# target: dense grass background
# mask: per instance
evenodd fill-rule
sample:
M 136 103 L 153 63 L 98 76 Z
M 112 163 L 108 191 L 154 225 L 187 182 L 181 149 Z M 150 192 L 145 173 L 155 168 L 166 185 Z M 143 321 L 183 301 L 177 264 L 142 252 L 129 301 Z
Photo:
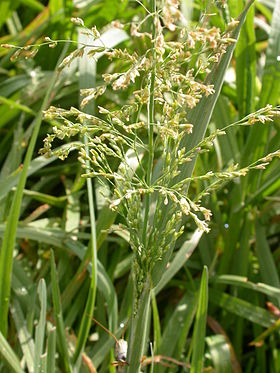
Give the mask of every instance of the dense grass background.
M 66 108 L 80 105 L 79 89 L 94 86 L 101 80 L 101 74 L 110 69 L 109 63 L 101 56 L 98 61 L 78 60 L 59 74 L 56 68 L 63 57 L 76 47 L 63 42 L 55 48 L 41 47 L 34 58 L 11 61 L 13 50 L 1 48 L 0 75 L 0 228 L 1 236 L 0 277 L 0 372 L 79 371 L 115 372 L 116 368 L 110 365 L 114 340 L 93 323 L 88 337 L 89 315 L 94 305 L 94 317 L 117 335 L 121 335 L 120 323 L 130 319 L 133 296 L 133 286 L 130 272 L 132 261 L 128 231 L 117 227 L 123 220 L 110 210 L 103 194 L 109 193 L 99 181 L 81 178 L 82 171 L 74 153 L 63 162 L 54 157 L 47 158 L 37 155 L 51 126 L 42 119 L 42 113 L 50 104 Z M 236 178 L 208 196 L 202 203 L 212 209 L 211 233 L 203 235 L 187 220 L 184 235 L 178 240 L 169 266 L 151 295 L 151 311 L 148 315 L 149 335 L 145 344 L 145 354 L 161 355 L 180 360 L 185 366 L 164 367 L 158 364 L 148 368 L 156 372 L 181 371 L 200 372 L 202 368 L 217 372 L 280 372 L 279 329 L 280 286 L 279 279 L 279 202 L 280 166 L 275 159 L 264 171 L 253 171 L 243 178 Z M 233 46 L 219 67 L 210 74 L 217 93 L 208 100 L 203 100 L 190 115 L 190 122 L 199 124 L 198 139 L 207 127 L 207 134 L 239 119 L 268 104 L 279 105 L 280 77 L 280 0 L 259 0 L 249 9 L 232 58 Z M 78 40 L 77 28 L 69 21 L 72 16 L 81 17 L 87 26 L 97 26 L 110 46 L 131 47 L 129 35 L 120 30 L 112 29 L 111 22 L 116 19 L 126 22 L 144 11 L 136 1 L 60 0 L 43 1 L 22 0 L 0 2 L 0 43 L 19 45 L 43 43 L 45 36 L 62 40 Z M 214 147 L 197 159 L 195 173 L 199 175 L 211 170 L 225 170 L 230 164 L 237 163 L 243 166 L 279 148 L 280 138 L 279 121 L 269 124 L 234 129 L 214 142 Z M 211 24 L 224 29 L 230 17 L 236 18 L 244 9 L 246 2 L 242 0 L 227 0 L 224 9 L 221 1 L 201 1 L 181 0 L 182 9 L 189 23 L 197 24 L 202 12 L 216 13 L 211 19 Z M 190 186 L 189 196 L 196 196 L 207 186 L 208 181 L 198 180 Z M 117 100 L 124 104 L 128 93 L 123 93 L 117 97 L 103 96 L 101 103 L 103 107 Z M 98 261 L 93 261 L 91 253 L 98 251 Z

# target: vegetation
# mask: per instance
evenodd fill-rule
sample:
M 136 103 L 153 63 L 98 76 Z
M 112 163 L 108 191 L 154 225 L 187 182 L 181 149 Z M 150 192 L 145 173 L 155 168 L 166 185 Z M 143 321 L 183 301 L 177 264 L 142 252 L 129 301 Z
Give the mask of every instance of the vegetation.
M 140 372 L 280 372 L 279 328 L 280 300 L 279 263 L 279 122 L 280 0 L 274 0 L 165 0 L 122 1 L 76 0 L 50 0 L 48 4 L 35 0 L 0 3 L 1 80 L 0 93 L 1 168 L 0 173 L 0 338 L 0 372 Z M 127 357 L 125 341 L 117 341 L 115 358 L 113 344 L 122 334 L 128 341 Z

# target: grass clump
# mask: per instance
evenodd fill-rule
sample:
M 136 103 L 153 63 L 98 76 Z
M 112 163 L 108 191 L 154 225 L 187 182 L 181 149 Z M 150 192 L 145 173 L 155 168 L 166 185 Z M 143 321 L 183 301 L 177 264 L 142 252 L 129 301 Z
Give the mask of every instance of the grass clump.
M 35 332 L 31 326 L 26 334 L 31 341 L 27 352 L 21 337 L 20 344 L 28 369 L 53 369 L 56 350 L 56 332 L 52 327 L 56 319 L 59 359 L 57 365 L 66 371 L 95 371 L 95 366 L 104 371 L 124 368 L 127 372 L 136 372 L 142 369 L 161 372 L 182 367 L 192 372 L 221 369 L 219 343 L 227 349 L 228 372 L 241 355 L 242 326 L 240 319 L 249 320 L 263 327 L 272 328 L 273 318 L 262 306 L 257 307 L 242 293 L 243 276 L 251 276 L 250 290 L 262 291 L 269 297 L 276 296 L 277 269 L 269 289 L 258 276 L 268 269 L 261 247 L 268 247 L 258 233 L 256 247 L 260 268 L 256 268 L 254 254 L 249 261 L 250 238 L 254 228 L 250 217 L 258 213 L 256 207 L 250 205 L 250 198 L 261 197 L 250 194 L 260 178 L 269 175 L 280 155 L 276 141 L 247 159 L 242 152 L 252 141 L 252 133 L 275 131 L 279 110 L 274 103 L 261 101 L 263 109 L 249 104 L 253 112 L 237 111 L 239 100 L 220 91 L 236 44 L 243 24 L 250 22 L 253 2 L 249 1 L 238 18 L 231 18 L 233 2 L 209 2 L 206 8 L 197 3 L 191 22 L 179 1 L 152 1 L 113 5 L 120 8 L 127 6 L 132 15 L 121 14 L 118 21 L 109 20 L 105 28 L 102 20 L 96 19 L 96 26 L 81 12 L 70 19 L 80 37 L 69 42 L 78 48 L 58 61 L 53 81 L 40 112 L 53 129 L 47 135 L 37 122 L 31 150 L 24 167 L 24 177 L 16 194 L 17 209 L 10 216 L 6 229 L 12 227 L 12 239 L 8 249 L 4 239 L 0 261 L 4 267 L 4 254 L 9 257 L 9 273 L 3 284 L 9 291 L 15 238 L 21 234 L 20 228 L 16 233 L 27 175 L 36 138 L 40 135 L 40 162 L 49 162 L 59 159 L 64 161 L 62 180 L 65 195 L 55 200 L 45 193 L 33 194 L 38 200 L 52 202 L 55 208 L 55 217 L 50 213 L 46 222 L 36 219 L 37 210 L 23 221 L 23 236 L 43 240 L 47 258 L 51 254 L 51 269 L 44 257 L 38 261 L 39 273 L 31 277 L 33 282 L 42 277 L 38 287 L 40 303 L 35 316 L 41 318 Z M 108 328 L 119 336 L 121 332 L 117 326 L 120 321 L 128 320 L 128 356 L 111 366 L 107 354 L 113 341 L 102 336 L 91 351 L 90 339 L 91 317 L 93 313 L 96 319 L 108 324 Z M 11 57 L 13 62 L 38 58 L 43 45 L 48 45 L 52 54 L 70 37 L 66 32 L 60 37 L 43 35 L 39 41 L 17 49 Z M 169 280 L 171 285 L 178 283 L 179 299 L 175 307 L 160 302 L 156 297 Z M 236 314 L 239 333 L 234 343 L 227 337 L 232 327 L 222 314 L 230 312 Z M 10 293 L 0 291 L 0 303 L 4 307 L 2 331 L 5 337 L 8 329 L 7 317 Z M 241 246 L 246 248 L 245 262 L 235 264 L 230 274 L 231 257 Z M 111 29 L 126 41 L 120 46 L 108 41 L 105 36 Z M 13 352 L 9 348 L 4 360 L 14 369 L 21 371 L 20 362 L 12 363 Z M 228 324 L 226 333 L 217 321 L 207 317 L 207 313 L 214 315 L 219 308 L 222 323 Z M 229 240 L 226 231 L 234 237 L 240 235 L 239 222 L 245 222 L 243 240 Z M 66 90 L 59 94 L 68 102 L 58 101 L 50 91 L 58 86 Z M 232 187 L 233 203 L 227 208 L 223 192 Z M 227 111 L 222 120 L 213 110 L 224 102 Z M 79 102 L 66 94 L 80 86 Z M 150 357 L 144 358 L 149 337 L 153 339 Z M 231 154 L 224 145 L 227 141 L 239 152 Z M 87 198 L 81 197 L 85 179 L 87 184 Z M 46 308 L 55 317 L 46 323 Z M 193 262 L 188 260 L 201 239 Z M 53 308 L 47 301 L 48 290 L 52 295 Z M 3 42 L 5 50 L 9 51 L 15 46 Z M 50 245 L 58 248 L 56 254 L 50 253 Z M 219 335 L 206 337 L 210 330 Z M 67 260 L 60 250 L 68 250 Z M 149 329 L 152 315 L 153 336 Z M 210 131 L 206 128 L 212 116 Z M 72 150 L 78 151 L 78 157 L 73 156 Z M 239 287 L 233 292 L 229 285 Z M 171 345 L 170 357 L 166 347 Z M 6 340 L 0 342 L 7 349 Z M 85 83 L 84 76 L 91 77 Z M 193 337 L 189 333 L 193 325 Z M 20 306 L 26 312 L 24 303 Z

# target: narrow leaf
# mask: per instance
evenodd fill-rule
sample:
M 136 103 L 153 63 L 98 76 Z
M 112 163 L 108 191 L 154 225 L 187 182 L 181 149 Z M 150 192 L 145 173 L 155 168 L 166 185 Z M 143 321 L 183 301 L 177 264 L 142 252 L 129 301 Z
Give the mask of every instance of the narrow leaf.
M 206 343 L 208 344 L 211 357 L 214 364 L 215 369 L 215 373 L 232 373 L 231 358 L 231 356 L 229 346 L 224 336 L 220 334 L 212 336 L 206 338 Z
M 66 372 L 69 373 L 71 372 L 70 361 L 69 357 L 67 344 L 64 324 L 61 305 L 58 278 L 55 266 L 55 261 L 53 251 L 51 251 L 51 270 L 52 292 L 52 297 L 53 301 L 57 332 L 58 334 L 58 340 L 62 358 L 64 367 Z
M 279 27 L 280 17 L 280 0 L 275 0 L 274 8 L 271 27 L 271 31 L 269 37 L 268 46 L 266 52 L 266 61 L 263 74 L 262 83 L 262 89 L 260 95 L 260 100 L 259 107 L 263 107 L 267 104 L 275 105 L 279 99 L 280 87 L 280 63 L 279 59 L 280 51 L 280 31 Z
M 35 350 L 34 367 L 34 371 L 35 373 L 39 373 L 41 369 L 41 357 L 43 353 L 44 342 L 45 334 L 46 319 L 47 301 L 46 285 L 44 279 L 41 279 L 38 286 L 38 291 L 41 308 L 39 322 L 35 330 Z
M 267 242 L 265 229 L 257 219 L 256 222 L 256 252 L 260 266 L 260 271 L 263 281 L 267 284 L 279 289 L 280 287 L 280 283 L 277 268 L 272 255 L 268 242 Z M 278 297 L 277 302 L 278 306 L 280 306 L 280 297 Z
M 11 312 L 13 316 L 15 323 L 17 331 L 17 336 L 20 343 L 21 347 L 26 363 L 29 372 L 33 372 L 34 368 L 34 341 L 27 328 L 22 311 L 20 304 L 17 300 L 16 301 L 15 299 L 14 304 L 11 308 Z
M 153 329 L 154 341 L 154 345 L 153 352 L 156 354 L 159 349 L 160 344 L 161 340 L 161 336 L 160 319 L 157 305 L 156 298 L 154 291 L 151 291 L 152 308 L 153 320 Z
M 231 313 L 232 313 L 252 322 L 264 327 L 268 327 L 272 325 L 275 321 L 272 315 L 266 310 L 260 307 L 246 301 L 219 291 L 212 289 L 209 291 L 210 295 L 209 299 L 211 303 L 215 304 Z
M 148 280 L 144 285 L 144 289 L 138 302 L 137 312 L 135 314 L 132 319 L 130 335 L 129 341 L 128 356 L 128 361 L 129 365 L 127 369 L 127 373 L 138 373 L 140 369 L 140 362 L 144 352 L 144 342 L 146 341 L 148 320 L 149 315 L 150 293 L 150 285 Z
M 47 355 L 47 369 L 46 373 L 51 373 L 55 372 L 55 363 L 56 357 L 55 358 L 56 349 L 56 328 L 52 328 L 49 332 L 48 336 Z
M 24 373 L 24 370 L 21 369 L 20 362 L 18 358 L 15 354 L 13 350 L 6 340 L 1 332 L 0 333 L 0 354 L 5 362 L 6 364 L 10 366 L 14 373 Z
M 204 350 L 205 339 L 206 327 L 207 311 L 208 305 L 208 270 L 206 266 L 204 266 L 201 282 L 199 295 L 198 306 L 194 328 L 193 339 L 193 351 L 191 363 L 191 368 L 190 373 L 197 373 L 202 372 L 203 368 Z
M 159 282 L 155 288 L 155 293 L 158 294 L 164 287 L 175 275 L 184 265 L 191 255 L 197 246 L 201 237 L 202 237 L 203 232 L 196 230 L 193 234 L 190 240 L 184 242 L 180 249 L 176 253 L 174 258 L 166 270 L 163 274 Z
M 251 7 L 247 15 L 246 20 L 241 30 L 235 50 L 236 70 L 236 81 L 237 97 L 239 117 L 242 118 L 250 113 L 254 111 L 255 91 L 256 61 L 255 42 L 254 19 L 254 7 Z M 228 2 L 232 17 L 236 18 L 242 9 L 243 8 L 244 0 L 232 0 Z

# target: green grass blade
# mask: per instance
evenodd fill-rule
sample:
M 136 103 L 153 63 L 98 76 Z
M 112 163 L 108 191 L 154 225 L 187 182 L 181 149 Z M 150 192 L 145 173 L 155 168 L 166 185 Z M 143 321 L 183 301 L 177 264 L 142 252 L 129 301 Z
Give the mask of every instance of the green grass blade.
M 180 359 L 184 348 L 185 348 L 186 340 L 190 329 L 194 319 L 197 308 L 197 304 L 198 298 L 197 294 L 191 292 L 187 292 L 180 301 L 176 307 L 169 320 L 166 326 L 162 335 L 160 348 L 158 353 L 165 356 L 169 356 L 175 358 Z M 164 371 L 165 372 L 169 370 L 161 368 L 160 372 Z
M 86 248 L 81 244 L 78 241 L 67 238 L 64 231 L 58 229 L 54 229 L 26 227 L 20 228 L 20 226 L 17 230 L 17 238 L 26 238 L 60 248 L 63 248 L 69 250 L 69 254 L 77 256 L 80 260 L 84 259 Z M 113 330 L 116 326 L 117 322 L 117 298 L 112 281 L 110 279 L 104 267 L 101 262 L 97 261 L 97 267 L 98 282 L 97 280 L 98 290 L 101 292 L 107 303 Z M 0 233 L 4 232 L 4 226 L 0 224 Z M 89 265 L 87 269 L 90 273 L 92 267 Z M 58 338 L 59 336 L 59 329 L 58 331 Z
M 21 369 L 20 362 L 18 358 L 9 344 L 6 340 L 1 332 L 0 333 L 0 354 L 7 365 L 11 367 L 12 371 L 15 373 L 24 373 L 24 369 Z
M 67 344 L 64 324 L 61 304 L 59 287 L 58 278 L 55 265 L 54 253 L 51 250 L 51 271 L 52 291 L 52 295 L 55 317 L 56 321 L 56 325 L 58 337 L 58 342 L 60 349 L 63 362 L 64 368 L 67 373 L 71 373 L 71 368 L 70 361 Z
M 22 238 L 26 237 L 33 240 L 41 242 L 40 241 L 44 242 L 44 243 L 52 245 L 56 247 L 63 247 L 63 240 L 67 238 L 64 232 L 60 230 L 54 229 L 41 228 L 26 226 L 24 227 L 18 227 L 16 234 L 17 239 L 18 238 Z M 4 232 L 5 230 L 5 225 L 0 225 L 0 233 Z M 68 242 L 71 243 L 71 240 Z
M 46 351 L 43 355 L 42 353 L 40 364 L 40 371 L 38 372 L 42 373 L 46 373 L 47 365 L 47 355 Z
M 271 31 L 269 37 L 268 46 L 266 52 L 266 61 L 263 74 L 262 83 L 262 90 L 261 88 L 259 107 L 262 107 L 269 103 L 272 105 L 276 105 L 279 99 L 280 87 L 280 64 L 278 60 L 280 53 L 280 31 L 279 27 L 280 17 L 280 0 L 275 0 L 274 8 L 271 27 Z
M 220 151 L 221 160 L 218 164 L 219 169 L 222 169 L 224 165 L 231 161 L 233 159 L 238 162 L 238 156 L 240 152 L 238 146 L 238 142 L 234 131 L 228 131 L 227 136 L 220 136 L 217 141 L 220 147 L 221 153 Z M 225 125 L 234 121 L 232 114 L 230 110 L 230 106 L 231 104 L 227 97 L 220 95 L 219 99 L 218 99 L 214 110 L 212 119 L 216 125 L 216 128 L 222 129 Z
M 225 284 L 229 285 L 233 285 L 241 287 L 260 292 L 270 297 L 274 297 L 275 299 L 279 299 L 280 295 L 280 291 L 279 287 L 275 287 L 262 283 L 254 283 L 250 281 L 249 281 L 247 277 L 232 275 L 220 275 L 222 276 L 217 276 L 214 278 L 214 282 L 217 283 Z
M 7 79 L 1 84 L 0 91 L 0 96 L 3 96 L 7 98 L 9 96 L 16 93 L 26 86 L 27 85 L 31 83 L 30 77 L 29 77 L 25 75 L 18 75 Z M 2 111 L 1 114 L 3 114 Z
M 267 242 L 265 229 L 257 219 L 256 221 L 255 227 L 256 233 L 256 252 L 257 256 L 260 266 L 260 271 L 262 279 L 265 283 L 279 289 L 280 287 L 280 283 L 277 268 L 270 249 L 268 242 Z M 280 296 L 277 300 L 278 308 L 280 305 Z
M 50 14 L 52 14 L 52 15 L 57 13 L 58 12 L 62 10 L 60 9 L 64 9 L 64 5 L 65 1 L 63 0 L 50 0 L 49 2 Z
M 28 106 L 20 104 L 15 101 L 11 99 L 6 98 L 2 96 L 0 96 L 0 102 L 2 105 L 6 105 L 11 109 L 17 109 L 22 111 L 33 116 L 36 116 L 36 113 L 31 109 Z
M 260 325 L 264 327 L 268 327 L 272 325 L 275 321 L 272 315 L 266 310 L 260 307 L 246 301 L 230 295 L 218 291 L 210 288 L 209 295 L 209 299 L 211 303 L 215 304 L 231 313 L 239 316 L 253 323 Z
M 21 175 L 20 173 L 20 169 L 18 169 L 13 172 L 7 177 L 0 181 L 0 200 L 5 197 L 10 190 L 15 186 L 18 184 Z M 45 156 L 40 156 L 33 159 L 30 163 L 28 170 L 27 176 L 31 176 L 39 170 L 53 162 L 58 159 L 58 157 L 54 155 L 49 158 L 43 157 Z M 59 149 L 63 150 L 63 148 L 65 148 L 72 144 L 71 148 L 73 151 L 77 142 L 73 142 L 54 149 L 54 151 L 59 151 Z
M 39 373 L 41 370 L 41 360 L 43 352 L 45 333 L 46 320 L 47 302 L 47 298 L 46 285 L 44 279 L 41 279 L 38 286 L 38 291 L 41 308 L 40 314 L 40 318 L 35 330 L 35 343 L 34 366 L 34 373 Z
M 251 7 L 247 14 L 246 20 L 241 30 L 235 50 L 236 70 L 236 87 L 237 91 L 238 113 L 240 118 L 242 118 L 250 113 L 254 111 L 255 91 L 256 62 L 255 41 L 254 18 L 255 12 L 254 7 Z M 244 4 L 244 0 L 231 0 L 229 3 L 229 7 L 231 11 L 231 15 L 235 18 L 239 15 L 243 8 Z
M 100 212 L 99 211 L 98 218 L 96 227 L 97 235 L 97 244 L 98 248 L 99 248 L 106 238 L 108 234 L 108 229 L 112 226 L 118 214 L 107 206 L 104 206 Z
M 51 373 L 55 372 L 55 363 L 56 357 L 55 359 L 56 349 L 56 328 L 54 327 L 49 331 L 48 336 L 47 355 L 47 366 L 46 373 Z
M 206 327 L 207 311 L 208 305 L 208 270 L 206 266 L 204 266 L 200 287 L 199 297 L 198 302 L 198 306 L 194 328 L 193 338 L 192 341 L 193 345 L 192 346 L 193 350 L 191 364 L 191 368 L 190 373 L 198 373 L 202 372 L 203 368 L 204 350 L 205 339 Z
M 7 336 L 8 326 L 8 311 L 10 298 L 11 284 L 11 277 L 13 262 L 13 254 L 16 236 L 16 231 L 20 214 L 20 211 L 24 188 L 27 178 L 29 165 L 31 161 L 43 116 L 43 110 L 45 110 L 48 105 L 52 90 L 57 78 L 57 73 L 54 72 L 44 99 L 39 113 L 33 122 L 33 131 L 31 139 L 29 143 L 23 166 L 16 191 L 12 202 L 4 235 L 1 248 L 0 261 L 0 307 L 1 311 L 0 318 L 0 329 L 4 336 Z M 58 66 L 65 54 L 68 46 L 65 46 L 58 62 L 57 66 Z
M 65 205 L 67 198 L 67 196 L 56 197 L 51 195 L 34 191 L 30 190 L 24 189 L 24 195 L 28 196 L 40 202 L 51 205 L 63 207 Z
M 279 28 L 280 12 L 280 0 L 275 0 L 272 22 L 271 31 L 269 38 L 266 55 L 266 61 L 262 81 L 262 86 L 259 103 L 259 108 L 263 107 L 268 104 L 276 105 L 279 99 L 280 85 L 280 64 L 277 59 L 280 54 L 280 32 Z M 254 126 L 250 132 L 246 144 L 243 149 L 243 160 L 242 164 L 246 164 L 251 161 L 262 157 L 267 148 L 270 128 L 266 126 Z M 248 183 L 255 186 L 256 182 L 256 175 L 252 173 L 250 176 L 250 180 Z M 259 182 L 258 187 L 262 185 Z M 255 187 L 254 189 L 259 189 Z
M 155 354 L 156 354 L 159 349 L 160 344 L 161 340 L 161 334 L 160 319 L 157 304 L 155 293 L 154 291 L 151 291 L 152 310 L 153 320 L 153 333 L 154 345 L 153 350 Z
M 129 365 L 125 372 L 129 373 L 138 373 L 140 370 L 140 362 L 144 352 L 144 345 L 146 340 L 147 332 L 148 319 L 149 315 L 150 293 L 150 285 L 148 280 L 144 285 L 144 287 L 141 296 L 138 302 L 137 310 L 135 314 L 132 319 L 131 326 L 129 341 L 128 346 L 128 361 Z
M 22 6 L 28 7 L 37 11 L 42 11 L 46 8 L 45 7 L 44 5 L 39 2 L 41 1 L 35 0 L 20 0 L 20 2 L 24 5 Z
M 12 13 L 12 11 L 16 9 L 19 5 L 19 1 L 15 1 L 12 3 L 11 4 L 9 0 L 2 0 L 0 3 L 0 29 Z
M 16 326 L 18 339 L 20 343 L 21 347 L 26 363 L 29 372 L 32 373 L 34 369 L 34 341 L 32 337 L 27 329 L 26 325 L 20 304 L 17 300 L 15 300 L 12 307 L 11 308 L 11 312 Z
M 117 295 L 113 284 L 104 267 L 100 261 L 97 261 L 97 277 L 98 275 L 97 283 L 98 289 L 102 294 L 108 305 L 108 308 L 109 320 L 114 331 L 117 326 L 117 322 L 118 306 Z
M 184 265 L 191 255 L 197 246 L 201 237 L 202 237 L 203 232 L 196 230 L 193 234 L 190 240 L 186 241 L 181 247 L 176 254 L 174 258 L 170 264 L 167 269 L 163 274 L 159 282 L 154 290 L 157 295 L 164 287 L 174 276 Z
M 232 373 L 231 358 L 230 349 L 228 344 L 224 336 L 220 334 L 212 336 L 206 338 L 206 342 L 209 348 L 209 350 L 213 363 L 214 363 L 215 373 Z

